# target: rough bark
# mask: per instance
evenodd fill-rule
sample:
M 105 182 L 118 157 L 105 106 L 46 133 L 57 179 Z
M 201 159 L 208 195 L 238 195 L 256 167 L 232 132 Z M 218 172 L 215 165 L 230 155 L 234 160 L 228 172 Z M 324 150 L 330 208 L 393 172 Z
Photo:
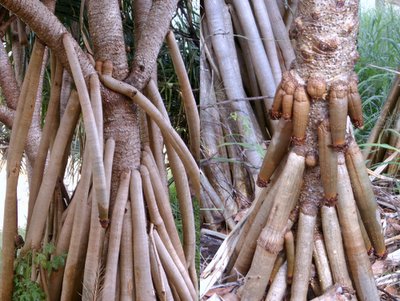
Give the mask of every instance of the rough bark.
M 2 94 L 4 95 L 6 102 L 7 106 L 11 109 L 15 110 L 20 90 L 13 70 L 5 49 L 3 43 L 0 43 L 0 86 L 2 90 Z
M 140 91 L 144 88 L 151 76 L 157 60 L 158 54 L 167 32 L 173 15 L 176 10 L 178 0 L 155 0 L 148 15 L 146 26 L 143 30 L 136 46 L 136 50 L 130 74 L 126 81 Z
M 87 4 L 90 35 L 93 43 L 94 57 L 96 61 L 99 60 L 103 61 L 108 60 L 112 61 L 114 68 L 112 76 L 120 80 L 126 77 L 128 73 L 128 64 L 126 54 L 121 17 L 119 6 L 119 1 L 114 0 L 112 1 L 103 0 L 99 1 L 90 0 Z

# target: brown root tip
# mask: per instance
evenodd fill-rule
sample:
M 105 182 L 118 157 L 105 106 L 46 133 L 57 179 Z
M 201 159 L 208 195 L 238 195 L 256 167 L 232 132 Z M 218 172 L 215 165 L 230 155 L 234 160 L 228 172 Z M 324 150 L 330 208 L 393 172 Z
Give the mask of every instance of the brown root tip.
M 324 197 L 323 200 L 323 205 L 327 206 L 328 207 L 334 207 L 336 204 L 338 200 L 338 196 L 337 195 L 334 197 L 328 198 Z
M 376 255 L 374 254 L 374 250 L 371 246 L 367 251 L 368 256 L 371 256 L 372 254 Z
M 359 129 L 363 129 L 363 122 L 358 120 L 352 120 L 354 126 Z
M 268 186 L 269 180 L 264 180 L 259 177 L 257 179 L 256 185 L 257 183 L 257 187 L 258 186 L 262 188 L 264 188 Z
M 374 254 L 378 259 L 383 260 L 387 258 L 388 254 L 388 252 L 386 248 L 385 249 L 383 253 L 378 253 L 374 252 Z
M 95 70 L 99 73 L 100 73 L 101 75 L 102 71 L 103 62 L 99 60 L 95 62 Z
M 290 284 L 292 283 L 293 277 L 292 275 L 287 275 L 287 283 Z
M 291 142 L 292 144 L 297 146 L 304 145 L 305 141 L 305 137 L 302 138 L 293 136 L 291 138 Z
M 305 163 L 306 161 L 306 166 L 309 167 L 315 167 L 317 165 L 318 161 L 317 156 L 315 154 L 311 153 L 307 153 L 306 156 Z
M 103 229 L 106 229 L 108 226 L 110 222 L 109 219 L 101 219 L 99 220 L 101 225 Z
M 272 108 L 269 112 L 270 116 L 272 120 L 276 120 L 280 119 L 281 115 L 281 113 L 280 112 L 272 111 Z

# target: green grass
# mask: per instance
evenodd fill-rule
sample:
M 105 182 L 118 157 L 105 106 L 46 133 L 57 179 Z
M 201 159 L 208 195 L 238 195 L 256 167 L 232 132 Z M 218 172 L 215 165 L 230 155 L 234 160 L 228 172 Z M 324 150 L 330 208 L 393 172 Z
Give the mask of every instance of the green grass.
M 358 49 L 360 58 L 355 67 L 355 69 L 359 77 L 359 89 L 363 102 L 363 108 L 365 125 L 363 130 L 356 130 L 356 138 L 359 143 L 365 143 L 371 130 L 375 124 L 392 84 L 395 73 L 376 68 L 372 65 L 394 70 L 398 70 L 400 59 L 400 11 L 388 7 L 382 10 L 370 10 L 362 11 L 360 19 L 360 27 L 358 39 Z

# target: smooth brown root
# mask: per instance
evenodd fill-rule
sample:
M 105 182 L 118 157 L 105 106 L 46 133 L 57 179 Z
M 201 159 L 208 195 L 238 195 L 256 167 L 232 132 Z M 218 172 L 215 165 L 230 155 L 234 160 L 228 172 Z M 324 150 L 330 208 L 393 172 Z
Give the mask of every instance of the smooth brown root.
M 120 178 L 120 182 L 113 210 L 110 229 L 107 258 L 103 288 L 102 293 L 103 300 L 112 300 L 116 294 L 117 286 L 117 275 L 118 263 L 120 256 L 120 250 L 124 215 L 129 193 L 129 184 L 131 172 L 122 172 Z
M 364 123 L 363 118 L 362 106 L 361 97 L 358 91 L 358 80 L 356 74 L 350 81 L 348 95 L 348 112 L 352 122 L 356 128 L 363 128 Z
M 256 226 L 256 219 L 258 215 L 264 215 L 259 212 L 263 211 L 262 206 L 265 202 L 266 196 L 271 194 L 271 185 L 267 188 L 263 188 L 259 190 L 248 212 L 244 218 L 239 222 L 235 229 L 241 229 L 236 243 L 234 247 L 234 251 L 230 258 L 230 261 L 226 269 L 228 272 L 232 271 L 232 267 L 236 262 L 239 255 L 248 245 L 246 241 L 251 234 L 250 233 Z M 264 221 L 268 215 L 269 207 L 266 212 L 264 217 L 259 220 L 261 220 L 259 228 L 256 232 L 255 237 L 252 241 L 254 245 L 252 253 L 254 253 L 255 247 L 255 242 L 264 225 Z
M 338 193 L 339 197 L 337 206 L 341 229 L 347 257 L 350 269 L 355 286 L 358 298 L 362 300 L 379 300 L 379 297 L 373 273 L 372 272 L 371 266 L 359 225 L 358 220 L 355 200 L 354 199 L 350 179 L 345 164 L 338 164 Z
M 27 222 L 28 226 L 30 223 L 30 219 L 43 176 L 49 147 L 54 141 L 54 137 L 57 131 L 59 124 L 60 100 L 61 85 L 63 69 L 61 63 L 57 60 L 52 82 L 51 92 L 43 129 L 38 151 L 33 168 L 30 185 L 29 202 Z
M 150 261 L 148 237 L 146 229 L 147 224 L 146 219 L 146 214 L 144 204 L 142 183 L 140 173 L 136 170 L 132 170 L 130 184 L 130 193 L 132 218 L 133 240 L 133 248 L 134 256 L 133 260 L 134 266 L 134 270 L 135 290 L 136 300 L 156 300 L 151 276 Z
M 297 232 L 296 241 L 295 268 L 294 266 L 293 282 L 291 288 L 291 300 L 306 300 L 308 289 L 308 285 L 311 273 L 312 252 L 313 248 L 314 230 L 316 219 L 316 215 L 308 215 L 300 212 Z
M 64 277 L 62 279 L 61 298 L 58 300 L 70 300 L 77 297 L 78 293 L 77 292 L 81 289 L 85 260 L 85 254 L 87 247 L 89 233 L 90 217 L 90 207 L 89 205 L 92 200 L 92 196 L 89 192 L 91 178 L 90 176 L 92 171 L 89 163 L 87 166 L 85 163 L 82 169 L 87 171 L 82 173 L 81 181 L 82 185 L 78 187 L 75 193 L 76 197 L 77 205 L 76 205 L 79 210 L 75 210 L 74 224 L 72 230 L 71 239 L 69 247 L 67 259 L 65 265 Z M 89 155 L 85 151 L 84 160 L 89 161 L 88 159 Z
M 181 300 L 195 300 L 195 296 L 192 296 L 188 288 L 185 284 L 185 282 L 181 274 L 178 270 L 161 239 L 156 231 L 154 231 L 154 239 L 158 254 L 165 271 L 171 283 L 175 288 L 180 296 Z
M 287 152 L 290 143 L 290 139 L 292 130 L 292 122 L 289 120 L 285 120 L 281 119 L 278 123 L 278 126 L 269 146 L 258 175 L 257 184 L 260 187 L 265 187 L 281 161 Z
M 345 157 L 346 159 L 346 163 L 358 208 L 364 225 L 373 246 L 377 255 L 378 256 L 382 256 L 386 253 L 386 249 L 383 235 L 381 225 L 377 218 L 378 207 L 366 169 L 363 156 L 356 142 L 353 139 L 349 144 Z
M 126 205 L 126 211 L 123 218 L 123 224 L 121 242 L 121 251 L 119 263 L 120 279 L 120 301 L 130 301 L 134 299 L 135 293 L 134 289 L 133 268 L 133 252 L 132 229 L 132 225 L 131 204 L 129 200 Z
M 155 289 L 156 290 L 156 294 L 159 300 L 166 300 L 170 301 L 174 300 L 172 294 L 171 288 L 166 277 L 165 271 L 161 263 L 161 261 L 157 251 L 154 239 L 154 226 L 150 224 L 149 242 L 150 240 L 150 253 L 151 271 Z
M 99 142 L 99 138 L 96 123 L 88 91 L 79 62 L 79 60 L 74 48 L 72 37 L 68 34 L 63 34 L 63 42 L 67 55 L 71 70 L 78 93 L 85 125 L 86 133 L 88 142 L 88 146 L 90 149 L 93 172 L 93 184 L 96 197 L 98 203 L 99 219 L 102 226 L 107 227 L 109 220 L 109 199 L 107 198 L 108 194 L 106 191 L 106 182 L 104 169 L 102 148 L 103 141 Z
M 180 53 L 179 47 L 172 30 L 170 30 L 167 35 L 166 40 L 170 53 L 173 63 L 178 79 L 179 84 L 181 88 L 182 97 L 185 111 L 187 118 L 191 122 L 188 122 L 188 126 L 190 138 L 190 149 L 197 162 L 200 158 L 200 119 L 195 100 L 183 59 Z
M 54 155 L 50 158 L 46 172 L 43 178 L 42 184 L 39 190 L 37 199 L 32 213 L 31 222 L 26 237 L 25 245 L 22 250 L 23 253 L 29 250 L 29 248 L 40 248 L 42 236 L 46 221 L 43 217 L 43 212 L 47 212 L 49 209 L 51 198 L 48 197 L 54 190 L 61 170 L 62 162 L 67 146 L 68 139 L 75 129 L 80 113 L 80 107 L 77 92 L 72 92 L 63 116 L 61 120 L 59 129 L 57 132 L 52 152 Z
M 140 168 L 141 173 L 145 199 L 149 213 L 150 218 L 150 222 L 156 227 L 160 237 L 164 245 L 170 256 L 183 278 L 187 287 L 191 293 L 192 297 L 196 297 L 196 292 L 191 281 L 187 270 L 185 267 L 186 262 L 181 260 L 178 255 L 172 243 L 167 231 L 163 220 L 160 214 L 157 204 L 153 188 L 151 183 L 150 176 L 149 172 L 146 166 L 142 165 Z
M 318 127 L 318 139 L 319 161 L 321 176 L 322 185 L 324 190 L 324 197 L 327 202 L 327 205 L 331 205 L 332 201 L 337 200 L 337 163 L 338 165 L 337 153 L 331 147 L 332 143 L 330 127 L 329 122 L 325 120 Z
M 159 210 L 163 220 L 166 228 L 173 244 L 179 256 L 184 263 L 184 255 L 182 246 L 180 242 L 178 232 L 175 225 L 171 207 L 168 195 L 163 189 L 159 188 L 164 186 L 160 174 L 158 173 L 157 166 L 155 162 L 150 149 L 146 148 L 142 155 L 142 159 L 144 164 L 150 172 L 150 177 Z
M 286 260 L 286 255 L 284 251 L 283 250 L 278 254 L 273 266 L 270 277 L 269 282 L 270 283 L 272 283 L 274 280 L 279 271 L 279 270 Z
M 345 144 L 346 124 L 348 109 L 347 89 L 347 85 L 342 81 L 338 81 L 331 86 L 329 94 L 329 118 L 331 130 L 332 140 L 332 144 L 334 147 L 339 149 L 344 147 Z
M 292 95 L 286 94 L 288 95 L 284 95 L 282 99 L 282 118 L 286 120 L 290 120 L 292 119 L 293 101 L 293 95 Z
M 287 283 L 292 283 L 293 273 L 294 273 L 295 253 L 295 248 L 293 232 L 291 231 L 287 231 L 284 237 L 285 241 L 285 249 L 287 261 Z
M 326 249 L 331 269 L 334 283 L 338 283 L 348 288 L 352 288 L 352 283 L 348 272 L 347 267 L 342 239 L 342 236 L 338 219 L 335 207 L 322 206 L 321 210 L 322 226 L 324 238 L 325 239 Z
M 321 234 L 317 232 L 313 245 L 313 258 L 317 271 L 320 285 L 323 292 L 327 290 L 333 283 L 331 271 L 326 251 L 324 242 Z
M 236 260 L 232 270 L 231 269 L 230 275 L 234 276 L 238 275 L 245 275 L 248 271 L 250 267 L 255 250 L 256 250 L 257 240 L 265 224 L 277 191 L 277 185 L 274 185 L 269 191 L 261 196 L 263 199 L 262 203 L 258 210 L 256 215 L 252 220 L 251 216 L 244 226 L 240 237 L 235 249 L 239 253 Z
M 360 213 L 358 209 L 357 212 L 358 220 L 360 228 L 364 242 L 367 252 L 369 255 L 373 253 L 373 247 L 370 239 L 369 238 L 368 234 L 365 228 L 364 224 L 360 215 Z
M 322 100 L 326 98 L 327 92 L 327 85 L 325 80 L 320 76 L 316 75 L 311 75 L 307 82 L 307 92 L 309 96 L 310 96 L 312 100 Z
M 310 101 L 305 89 L 304 86 L 298 86 L 294 94 L 293 113 L 293 135 L 292 133 L 293 139 L 293 144 L 298 145 L 304 144 L 309 117 L 310 107 Z
M 265 301 L 271 301 L 282 300 L 285 294 L 286 294 L 287 284 L 288 284 L 286 279 L 287 273 L 287 263 L 285 262 L 280 268 L 273 281 L 268 291 L 268 293 L 265 299 Z
M 272 120 L 276 120 L 280 118 L 282 114 L 282 103 L 283 97 L 286 93 L 285 92 L 281 87 L 281 85 L 279 85 L 275 94 L 271 110 L 270 111 L 270 116 Z
M 284 232 L 287 226 L 290 213 L 294 206 L 299 196 L 305 165 L 305 158 L 293 152 L 289 154 L 288 159 L 280 177 L 286 181 L 278 182 L 279 184 L 277 195 L 280 196 L 275 198 L 269 215 L 266 224 L 259 237 L 256 250 L 251 267 L 246 277 L 242 292 L 242 300 L 260 300 L 264 294 L 277 254 L 282 250 L 284 239 Z

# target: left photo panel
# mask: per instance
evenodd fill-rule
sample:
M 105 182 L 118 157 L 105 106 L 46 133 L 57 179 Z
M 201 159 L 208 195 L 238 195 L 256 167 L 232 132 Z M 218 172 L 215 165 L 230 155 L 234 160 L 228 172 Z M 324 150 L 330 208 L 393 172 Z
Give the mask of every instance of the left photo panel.
M 0 289 L 0 300 L 122 300 L 198 300 L 200 180 L 198 163 L 200 155 L 200 126 L 198 108 L 200 77 L 200 1 L 180 0 L 142 0 L 130 1 L 0 0 Z

